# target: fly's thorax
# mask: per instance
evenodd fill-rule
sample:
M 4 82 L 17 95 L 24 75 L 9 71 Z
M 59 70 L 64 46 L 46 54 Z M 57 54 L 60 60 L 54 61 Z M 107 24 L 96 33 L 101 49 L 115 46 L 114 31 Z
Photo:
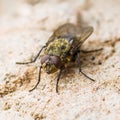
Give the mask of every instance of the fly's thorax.
M 65 62 L 64 61 L 66 58 L 66 54 L 69 52 L 71 45 L 68 39 L 66 38 L 59 38 L 55 40 L 48 45 L 44 52 L 44 54 L 47 54 L 55 56 L 59 56 L 61 60 L 61 61 Z
M 60 69 L 62 65 L 62 63 L 59 57 L 58 56 L 44 55 L 41 57 L 41 62 L 42 68 L 45 70 L 43 71 L 47 71 L 45 72 L 49 74 L 56 72 L 59 68 Z

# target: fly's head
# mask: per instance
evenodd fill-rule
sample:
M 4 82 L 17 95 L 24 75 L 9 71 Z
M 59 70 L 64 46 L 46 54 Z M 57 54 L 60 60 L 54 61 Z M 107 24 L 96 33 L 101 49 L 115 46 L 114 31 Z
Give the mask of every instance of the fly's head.
M 42 67 L 46 73 L 50 74 L 56 72 L 59 68 L 60 70 L 61 65 L 62 65 L 60 57 L 56 56 L 49 55 L 45 55 L 41 57 L 41 63 Z

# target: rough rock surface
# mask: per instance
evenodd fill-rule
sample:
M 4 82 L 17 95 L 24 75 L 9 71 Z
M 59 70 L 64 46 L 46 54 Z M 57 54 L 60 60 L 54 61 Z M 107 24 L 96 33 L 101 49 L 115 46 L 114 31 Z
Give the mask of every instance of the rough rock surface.
M 0 120 L 97 120 L 119 120 L 120 118 L 120 46 L 120 29 L 119 25 L 120 19 L 120 0 L 75 0 L 77 1 L 69 0 L 50 0 L 52 1 L 46 0 L 1 0 L 0 3 L 0 98 Z M 83 44 L 82 49 L 88 50 L 92 50 L 98 48 L 103 48 L 103 51 L 81 55 L 82 68 L 88 75 L 96 80 L 95 82 L 90 81 L 82 75 L 78 73 L 78 69 L 76 64 L 65 70 L 60 81 L 59 88 L 59 94 L 55 93 L 55 89 L 57 73 L 50 75 L 48 75 L 42 70 L 41 81 L 37 88 L 32 92 L 28 92 L 35 84 L 37 82 L 38 72 L 38 68 L 40 61 L 39 58 L 35 64 L 27 65 L 16 65 L 15 62 L 18 61 L 27 61 L 32 59 L 38 51 L 45 43 L 54 30 L 60 25 L 67 22 L 76 23 L 76 16 L 78 12 L 79 12 L 86 23 L 92 25 L 94 28 L 94 32 L 88 40 Z

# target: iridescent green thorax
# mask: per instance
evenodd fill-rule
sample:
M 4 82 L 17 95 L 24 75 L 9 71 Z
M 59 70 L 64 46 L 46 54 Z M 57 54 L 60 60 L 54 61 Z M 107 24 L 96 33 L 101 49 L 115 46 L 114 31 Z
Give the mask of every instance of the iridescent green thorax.
M 44 54 L 47 54 L 55 56 L 59 56 L 61 60 L 63 63 L 66 62 L 71 61 L 70 57 L 66 56 L 69 51 L 71 46 L 68 40 L 64 38 L 59 38 L 55 40 L 48 45 L 44 52 Z

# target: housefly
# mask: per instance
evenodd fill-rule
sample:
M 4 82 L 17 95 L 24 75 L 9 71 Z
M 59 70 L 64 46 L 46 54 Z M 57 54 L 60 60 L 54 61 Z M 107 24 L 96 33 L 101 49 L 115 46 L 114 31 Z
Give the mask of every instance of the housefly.
M 83 72 L 81 68 L 80 57 L 80 52 L 93 52 L 91 51 L 83 51 L 81 50 L 81 46 L 86 39 L 91 35 L 93 31 L 93 27 L 89 26 L 85 27 L 80 27 L 76 25 L 69 23 L 67 23 L 57 28 L 48 40 L 46 44 L 40 50 L 33 60 L 29 62 L 17 62 L 17 64 L 27 64 L 35 62 L 43 50 L 43 54 L 41 57 L 41 65 L 39 68 L 39 74 L 38 81 L 34 87 L 34 88 L 29 91 L 31 91 L 35 89 L 38 85 L 40 81 L 41 75 L 41 69 L 43 69 L 46 73 L 51 74 L 59 70 L 59 71 L 57 79 L 56 88 L 56 92 L 58 92 L 58 85 L 62 72 L 65 68 L 65 65 L 76 60 L 77 60 L 78 65 L 79 69 L 79 72 L 83 74 L 84 76 L 93 81 L 95 80 L 91 78 Z M 97 50 L 92 50 L 95 51 L 99 51 Z

